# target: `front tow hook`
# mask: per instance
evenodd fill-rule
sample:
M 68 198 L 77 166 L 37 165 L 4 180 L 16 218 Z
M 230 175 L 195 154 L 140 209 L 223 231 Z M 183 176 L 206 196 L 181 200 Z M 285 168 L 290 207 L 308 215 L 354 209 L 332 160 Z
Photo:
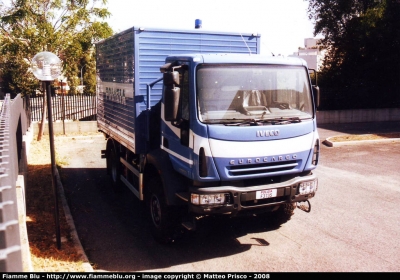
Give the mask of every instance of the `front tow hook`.
M 307 201 L 297 202 L 297 208 L 298 208 L 304 211 L 305 212 L 309 213 L 311 210 L 311 205 L 309 201 L 310 200 L 305 200 Z

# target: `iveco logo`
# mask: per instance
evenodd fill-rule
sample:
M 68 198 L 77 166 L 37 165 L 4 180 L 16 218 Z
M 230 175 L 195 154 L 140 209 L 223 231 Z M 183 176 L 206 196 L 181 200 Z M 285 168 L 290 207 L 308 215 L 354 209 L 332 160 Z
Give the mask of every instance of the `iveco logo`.
M 256 136 L 258 137 L 262 137 L 277 136 L 280 134 L 279 130 L 259 130 L 256 132 Z
M 298 157 L 297 154 L 293 154 L 289 155 L 276 156 L 268 157 L 252 158 L 246 159 L 230 160 L 229 163 L 231 165 L 253 164 L 265 163 L 272 162 L 286 161 L 293 160 L 297 160 Z

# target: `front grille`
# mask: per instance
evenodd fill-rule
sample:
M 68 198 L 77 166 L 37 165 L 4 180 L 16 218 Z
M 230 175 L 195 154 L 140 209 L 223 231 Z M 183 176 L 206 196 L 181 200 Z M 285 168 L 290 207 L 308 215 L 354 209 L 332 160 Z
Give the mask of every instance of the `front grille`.
M 264 185 L 272 184 L 276 183 L 280 183 L 282 180 L 282 176 L 272 176 L 266 177 L 265 176 L 258 178 L 254 178 L 243 180 L 243 185 L 244 187 L 248 187 Z
M 253 200 L 245 201 L 241 201 L 241 205 L 244 206 L 248 206 L 246 207 L 253 206 L 262 205 L 274 203 L 282 202 L 286 201 L 288 197 L 286 196 L 282 196 L 280 197 L 276 197 L 265 199 Z
M 298 166 L 299 163 L 295 160 L 292 161 L 276 162 L 256 164 L 246 165 L 227 166 L 229 176 L 233 176 L 256 175 L 259 174 L 273 173 L 277 172 L 286 171 L 294 169 Z

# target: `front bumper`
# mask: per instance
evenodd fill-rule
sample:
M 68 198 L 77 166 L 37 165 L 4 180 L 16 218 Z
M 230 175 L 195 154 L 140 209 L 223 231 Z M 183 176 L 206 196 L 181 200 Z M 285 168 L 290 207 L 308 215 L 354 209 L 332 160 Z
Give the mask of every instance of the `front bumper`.
M 226 214 L 235 215 L 247 212 L 255 213 L 272 211 L 271 210 L 282 204 L 305 201 L 315 196 L 315 191 L 311 193 L 303 195 L 299 194 L 299 187 L 300 183 L 310 181 L 317 180 L 316 175 L 312 174 L 294 178 L 284 182 L 262 185 L 248 187 L 226 186 L 209 187 L 203 188 L 190 187 L 188 193 L 180 193 L 176 195 L 186 201 L 189 207 L 189 212 L 199 215 Z M 225 204 L 219 205 L 195 205 L 190 202 L 190 193 L 203 194 L 208 194 L 225 193 L 229 194 L 229 199 Z M 262 190 L 266 190 L 269 189 L 276 189 L 276 197 L 273 197 L 265 199 L 256 199 L 256 192 Z

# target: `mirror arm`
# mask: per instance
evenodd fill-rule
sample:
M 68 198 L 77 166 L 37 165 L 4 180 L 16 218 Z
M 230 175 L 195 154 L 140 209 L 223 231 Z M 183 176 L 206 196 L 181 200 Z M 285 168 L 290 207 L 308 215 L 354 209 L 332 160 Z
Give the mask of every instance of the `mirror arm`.
M 164 79 L 163 78 L 162 76 L 161 78 L 159 78 L 150 83 L 149 83 L 146 85 L 147 89 L 147 108 L 145 109 L 150 110 L 151 106 L 150 102 L 151 90 L 154 85 Z

